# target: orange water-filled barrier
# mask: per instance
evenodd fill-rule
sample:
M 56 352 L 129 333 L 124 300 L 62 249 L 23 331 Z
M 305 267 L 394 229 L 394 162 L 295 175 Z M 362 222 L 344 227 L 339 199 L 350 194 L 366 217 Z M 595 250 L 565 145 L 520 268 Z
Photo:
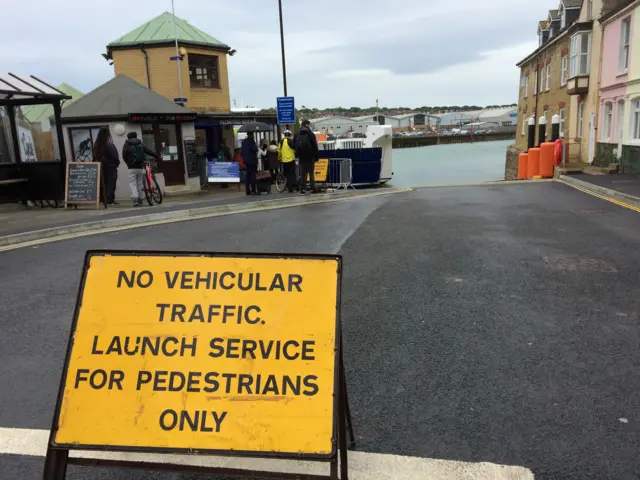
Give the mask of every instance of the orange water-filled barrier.
M 527 177 L 527 172 L 528 154 L 524 153 L 519 155 L 518 167 L 517 178 L 519 180 L 528 178 Z
M 528 151 L 527 174 L 527 178 L 532 178 L 535 176 L 540 175 L 539 171 L 540 167 L 540 155 L 541 151 L 540 148 L 532 148 Z
M 552 178 L 554 172 L 555 152 L 556 146 L 555 142 L 547 142 L 541 144 L 540 149 L 540 153 L 539 174 L 544 178 Z

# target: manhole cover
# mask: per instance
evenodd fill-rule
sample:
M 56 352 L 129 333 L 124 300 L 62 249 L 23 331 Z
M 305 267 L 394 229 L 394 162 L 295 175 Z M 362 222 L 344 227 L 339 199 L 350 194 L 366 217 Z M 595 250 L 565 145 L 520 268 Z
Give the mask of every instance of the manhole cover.
M 602 260 L 575 255 L 559 255 L 555 256 L 547 256 L 542 258 L 549 268 L 560 271 L 583 271 L 610 273 L 616 273 L 617 271 L 614 266 Z

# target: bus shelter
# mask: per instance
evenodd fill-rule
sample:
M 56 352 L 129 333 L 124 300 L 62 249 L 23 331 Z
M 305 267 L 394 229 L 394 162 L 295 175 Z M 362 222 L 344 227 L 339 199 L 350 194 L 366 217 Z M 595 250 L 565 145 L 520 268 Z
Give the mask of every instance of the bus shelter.
M 60 123 L 62 102 L 72 98 L 35 76 L 19 76 L 15 74 L 0 72 L 0 200 L 7 202 L 33 200 L 61 200 L 64 193 L 64 174 L 66 166 L 65 146 L 57 145 L 58 158 L 35 158 L 32 133 L 28 126 L 18 121 L 22 118 L 21 106 L 48 104 L 53 105 L 58 142 L 62 139 Z

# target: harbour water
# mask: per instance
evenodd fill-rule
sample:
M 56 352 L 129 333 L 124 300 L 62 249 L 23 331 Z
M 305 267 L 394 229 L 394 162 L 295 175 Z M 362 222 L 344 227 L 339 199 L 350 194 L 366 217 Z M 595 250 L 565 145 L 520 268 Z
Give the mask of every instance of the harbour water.
M 504 180 L 504 174 L 506 149 L 514 140 L 503 141 L 470 143 L 447 145 L 443 145 L 393 150 L 393 163 L 394 175 L 388 185 L 396 187 L 403 187 L 435 185 L 449 185 Z

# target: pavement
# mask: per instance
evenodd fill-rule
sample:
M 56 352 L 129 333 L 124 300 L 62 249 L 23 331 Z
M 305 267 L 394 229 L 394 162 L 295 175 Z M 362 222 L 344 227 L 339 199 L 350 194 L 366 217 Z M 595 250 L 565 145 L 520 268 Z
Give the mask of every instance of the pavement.
M 581 173 L 578 174 L 566 175 L 561 176 L 561 180 L 573 186 L 576 186 L 586 191 L 597 195 L 609 197 L 628 204 L 636 208 L 640 208 L 640 175 L 634 174 L 614 174 L 592 175 Z
M 43 432 L 50 426 L 85 250 L 99 248 L 294 253 L 339 253 L 344 256 L 343 307 L 345 368 L 357 445 L 353 457 L 353 478 L 390 479 L 560 479 L 640 479 L 640 404 L 639 307 L 640 217 L 637 213 L 556 182 L 448 188 L 428 188 L 395 194 L 187 221 L 66 239 L 0 253 L 0 312 L 0 480 L 41 478 Z M 68 479 L 204 479 L 208 476 L 70 466 Z

